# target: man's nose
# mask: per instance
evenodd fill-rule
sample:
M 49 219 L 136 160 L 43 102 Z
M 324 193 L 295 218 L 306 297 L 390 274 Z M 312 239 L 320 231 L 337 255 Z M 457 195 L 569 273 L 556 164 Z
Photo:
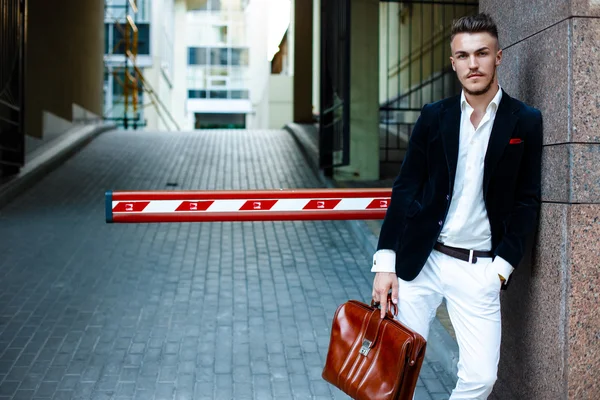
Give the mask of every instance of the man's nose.
M 477 69 L 478 67 L 478 65 L 477 60 L 475 56 L 471 56 L 469 60 L 469 68 L 473 69 Z

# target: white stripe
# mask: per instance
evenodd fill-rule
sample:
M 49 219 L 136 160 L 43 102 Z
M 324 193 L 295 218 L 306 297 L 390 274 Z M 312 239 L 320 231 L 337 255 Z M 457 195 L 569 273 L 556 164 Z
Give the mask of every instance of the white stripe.
M 301 211 L 310 200 L 311 199 L 282 199 L 277 201 L 274 206 L 269 211 Z
M 227 212 L 238 211 L 244 204 L 247 200 L 217 200 L 206 210 L 209 212 Z
M 373 198 L 345 198 L 333 208 L 336 210 L 365 210 L 370 203 L 372 202 Z
M 158 201 L 151 201 L 148 205 L 143 211 L 143 213 L 168 213 L 173 212 L 182 204 L 182 200 L 160 200 Z

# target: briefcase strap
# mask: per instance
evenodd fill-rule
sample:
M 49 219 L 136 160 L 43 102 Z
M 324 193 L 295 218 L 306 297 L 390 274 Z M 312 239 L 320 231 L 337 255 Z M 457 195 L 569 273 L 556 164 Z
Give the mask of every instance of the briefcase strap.
M 389 317 L 393 319 L 398 314 L 398 310 L 397 305 L 393 303 L 391 298 L 391 294 L 388 294 L 387 301 L 387 308 L 388 312 L 387 313 Z M 381 302 L 377 302 L 373 299 L 371 299 L 371 306 L 374 307 L 379 307 Z

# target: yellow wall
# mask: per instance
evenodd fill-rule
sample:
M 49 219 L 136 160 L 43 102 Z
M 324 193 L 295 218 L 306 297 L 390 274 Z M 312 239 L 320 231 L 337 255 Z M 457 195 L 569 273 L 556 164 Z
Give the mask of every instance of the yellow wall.
M 103 89 L 103 71 L 104 29 L 103 24 L 104 0 L 64 0 L 58 1 L 28 0 L 27 36 L 26 97 L 25 111 L 26 115 L 26 133 L 31 136 L 43 137 L 43 111 L 50 112 L 69 121 L 73 119 L 72 112 L 74 103 L 98 115 L 102 115 Z

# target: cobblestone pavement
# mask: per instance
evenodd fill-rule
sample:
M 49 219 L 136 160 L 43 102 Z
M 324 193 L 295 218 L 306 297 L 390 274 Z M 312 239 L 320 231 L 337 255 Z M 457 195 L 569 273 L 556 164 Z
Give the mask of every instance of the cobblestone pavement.
M 0 399 L 339 399 L 347 398 L 320 378 L 329 340 L 330 321 L 337 306 L 351 297 L 368 302 L 372 277 L 369 268 L 371 254 L 364 253 L 345 221 L 235 223 L 106 224 L 104 218 L 104 194 L 106 190 L 235 189 L 303 188 L 320 186 L 289 134 L 283 131 L 208 131 L 188 133 L 137 132 L 106 132 L 31 189 L 0 211 Z M 424 365 L 416 400 L 447 399 L 452 380 L 430 361 Z

